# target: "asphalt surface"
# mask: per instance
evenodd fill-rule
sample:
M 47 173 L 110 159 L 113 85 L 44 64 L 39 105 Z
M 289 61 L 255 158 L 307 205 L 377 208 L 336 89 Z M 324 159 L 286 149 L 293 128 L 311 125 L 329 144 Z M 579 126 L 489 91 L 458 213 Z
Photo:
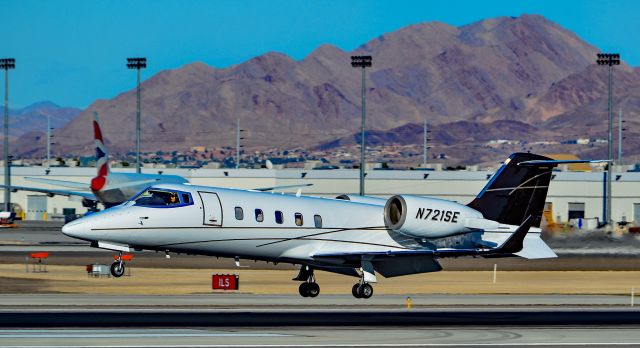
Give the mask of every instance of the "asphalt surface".
M 259 308 L 264 309 L 339 309 L 343 308 L 358 309 L 405 309 L 409 297 L 413 308 L 439 308 L 446 307 L 469 308 L 546 308 L 550 307 L 573 308 L 603 308 L 630 307 L 631 301 L 630 296 L 599 295 L 469 295 L 425 294 L 405 296 L 401 295 L 375 295 L 369 299 L 356 299 L 350 295 L 323 295 L 316 298 L 303 298 L 297 295 L 272 295 L 221 293 L 207 293 L 209 294 L 160 296 L 140 295 L 36 294 L 0 294 L 0 310 L 27 309 L 53 309 L 57 310 L 94 308 L 99 309 L 121 309 L 134 308 L 147 309 L 151 308 L 178 309 L 218 308 L 250 310 Z
M 267 309 L 261 310 L 215 309 L 208 310 L 198 309 L 122 309 L 116 310 L 110 309 L 10 310 L 0 310 L 0 327 L 29 328 L 78 327 L 205 327 L 238 327 L 339 326 L 469 326 L 481 325 L 486 326 L 544 326 L 565 325 L 569 322 L 573 325 L 640 325 L 640 309 L 546 309 L 542 308 L 518 309 L 485 309 L 401 309 Z
M 111 347 L 313 347 L 472 347 L 476 346 L 523 347 L 531 346 L 538 347 L 583 347 L 640 346 L 640 331 L 635 327 L 574 327 L 517 327 L 509 326 L 498 328 L 492 327 L 474 326 L 461 328 L 451 327 L 395 327 L 391 328 L 367 327 L 350 328 L 346 327 L 258 328 L 149 328 L 53 329 L 0 329 L 0 347 Z

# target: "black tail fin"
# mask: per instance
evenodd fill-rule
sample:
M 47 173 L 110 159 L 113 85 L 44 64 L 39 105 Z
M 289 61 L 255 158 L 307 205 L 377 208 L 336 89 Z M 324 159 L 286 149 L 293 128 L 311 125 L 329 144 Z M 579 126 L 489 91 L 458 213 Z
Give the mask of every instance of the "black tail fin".
M 552 163 L 545 163 L 545 161 L 554 161 L 549 158 L 535 154 L 525 153 L 514 153 L 507 159 L 502 167 L 498 170 L 480 193 L 468 206 L 482 213 L 484 218 L 511 225 L 521 225 L 527 217 L 531 215 L 531 225 L 539 228 L 553 168 L 558 164 Z

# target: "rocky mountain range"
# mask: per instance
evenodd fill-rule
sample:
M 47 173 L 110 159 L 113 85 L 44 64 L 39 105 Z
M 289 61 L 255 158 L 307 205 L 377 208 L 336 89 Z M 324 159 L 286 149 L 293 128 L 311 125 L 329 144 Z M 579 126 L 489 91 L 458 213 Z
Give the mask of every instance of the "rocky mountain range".
M 237 118 L 245 130 L 246 146 L 256 148 L 318 147 L 328 149 L 352 142 L 360 125 L 360 72 L 350 66 L 350 55 L 364 54 L 373 56 L 373 67 L 367 70 L 367 124 L 371 143 L 422 143 L 422 123 L 425 118 L 434 129 L 432 146 L 467 146 L 495 139 L 555 140 L 576 137 L 602 137 L 606 131 L 606 68 L 594 65 L 597 49 L 557 24 L 537 15 L 523 15 L 519 17 L 499 17 L 457 27 L 437 22 L 415 24 L 380 36 L 349 52 L 324 44 L 299 62 L 281 53 L 271 52 L 232 67 L 216 68 L 199 62 L 156 74 L 142 83 L 143 150 L 177 150 L 199 145 L 211 147 L 234 146 Z M 92 149 L 90 123 L 94 110 L 100 114 L 110 150 L 125 153 L 134 148 L 135 94 L 134 88 L 109 100 L 98 100 L 56 133 L 62 150 L 67 153 L 90 153 Z M 637 129 L 640 110 L 640 70 L 623 65 L 615 68 L 615 106 L 623 108 L 630 132 L 627 138 L 634 138 L 633 129 Z M 36 154 L 43 149 L 28 145 L 37 143 L 31 134 L 26 134 L 17 141 L 26 154 Z M 640 144 L 631 140 L 627 154 L 640 155 Z M 477 157 L 462 154 L 459 161 L 472 163 Z M 585 148 L 582 152 L 599 154 L 600 149 Z
M 46 134 L 47 124 L 47 117 L 50 117 L 50 124 L 52 128 L 57 129 L 61 128 L 74 119 L 83 111 L 81 109 L 70 107 L 63 107 L 49 101 L 43 101 L 21 108 L 13 109 L 12 107 L 9 111 L 9 117 L 10 141 L 15 142 L 19 140 L 34 138 L 43 139 L 43 143 L 46 147 L 46 141 L 42 136 Z M 34 148 L 38 148 L 38 144 L 28 144 L 22 144 L 26 147 L 17 149 L 12 148 L 12 152 L 18 152 L 23 156 Z M 0 134 L 1 140 L 4 134 Z

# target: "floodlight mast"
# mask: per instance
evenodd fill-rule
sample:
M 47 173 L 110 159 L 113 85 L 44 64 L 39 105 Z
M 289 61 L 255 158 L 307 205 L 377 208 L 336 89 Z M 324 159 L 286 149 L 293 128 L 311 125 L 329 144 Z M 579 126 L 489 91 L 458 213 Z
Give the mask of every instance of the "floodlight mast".
M 614 65 L 620 65 L 620 54 L 614 53 L 598 53 L 596 63 L 599 65 L 604 65 L 608 66 L 608 152 L 607 179 L 606 188 L 605 215 L 603 218 L 603 222 L 607 224 L 611 227 L 613 226 L 613 220 L 611 215 L 612 209 L 612 175 L 613 153 L 612 139 L 613 127 L 613 112 L 612 89 L 612 69 Z
M 15 69 L 15 58 L 2 58 L 0 61 L 0 69 L 5 69 L 5 88 L 4 111 L 4 182 L 5 186 L 4 193 L 4 211 L 11 212 L 11 204 L 10 199 L 11 187 L 10 168 L 11 162 L 9 156 L 9 110 L 8 101 L 9 89 L 8 78 L 9 70 Z
M 141 120 L 141 91 L 140 87 L 141 77 L 141 69 L 147 68 L 147 59 L 143 57 L 136 58 L 127 58 L 127 69 L 137 69 L 137 101 L 136 124 L 136 172 L 141 174 L 140 140 Z
M 366 114 L 366 79 L 365 68 L 372 66 L 372 56 L 351 56 L 351 65 L 355 68 L 361 68 L 362 73 L 361 96 L 362 100 L 361 105 L 361 137 L 360 170 L 360 187 L 359 194 L 364 197 L 365 194 L 365 186 L 364 182 L 366 161 L 365 163 L 365 136 Z

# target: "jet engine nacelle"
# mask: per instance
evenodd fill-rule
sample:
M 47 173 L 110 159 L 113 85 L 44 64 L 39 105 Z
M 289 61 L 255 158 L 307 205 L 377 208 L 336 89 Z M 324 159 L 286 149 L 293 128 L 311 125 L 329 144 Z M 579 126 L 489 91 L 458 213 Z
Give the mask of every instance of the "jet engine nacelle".
M 390 198 L 385 205 L 384 212 L 385 223 L 388 228 L 406 235 L 423 238 L 435 238 L 448 236 L 480 229 L 497 228 L 498 223 L 490 220 L 485 220 L 480 212 L 461 204 L 445 200 L 423 197 L 397 195 Z

